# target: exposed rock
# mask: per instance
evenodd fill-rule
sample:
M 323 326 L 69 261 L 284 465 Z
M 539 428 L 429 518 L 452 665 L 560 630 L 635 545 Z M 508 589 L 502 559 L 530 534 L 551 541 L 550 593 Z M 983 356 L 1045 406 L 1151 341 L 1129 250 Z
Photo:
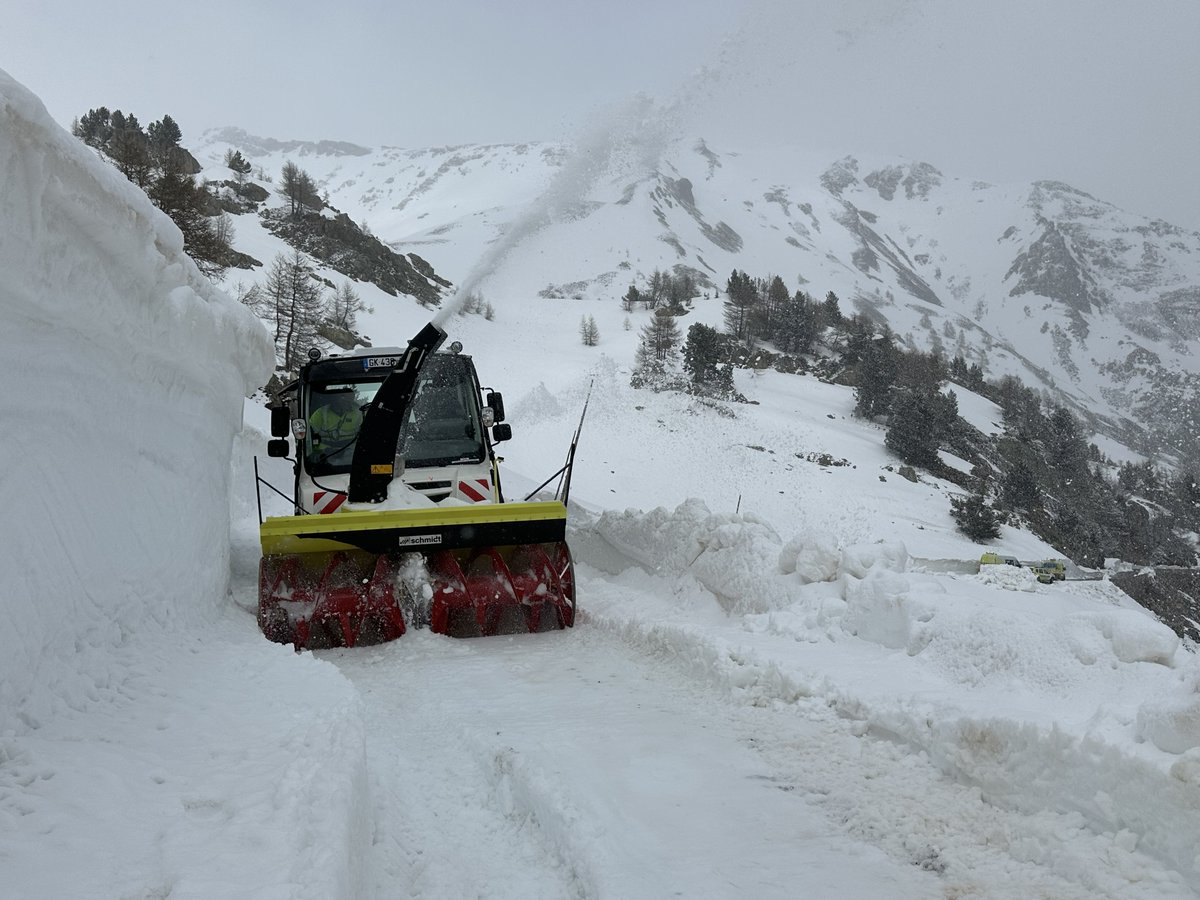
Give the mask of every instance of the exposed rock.
M 339 272 L 355 280 L 372 282 L 389 294 L 408 294 L 426 306 L 438 306 L 443 291 L 451 283 L 438 276 L 426 262 L 417 257 L 407 257 L 393 251 L 373 236 L 366 234 L 343 212 L 330 217 L 308 211 L 292 215 L 281 209 L 264 211 L 261 215 L 264 226 L 273 233 Z
M 853 156 L 847 156 L 830 166 L 820 177 L 820 182 L 825 189 L 835 196 L 840 196 L 845 189 L 858 182 L 858 162 Z
M 1081 316 L 1101 306 L 1099 294 L 1090 275 L 1085 271 L 1073 253 L 1065 236 L 1057 223 L 1038 217 L 1043 231 L 1025 251 L 1018 255 L 1005 276 L 1005 281 L 1015 276 L 1017 281 L 1009 291 L 1011 297 L 1031 292 L 1063 303 L 1073 314 L 1073 318 L 1086 337 L 1088 327 Z
M 1116 572 L 1111 577 L 1111 581 L 1144 607 L 1151 611 L 1165 624 L 1182 637 L 1200 642 L 1200 569 L 1185 567 L 1158 567 L 1134 572 Z

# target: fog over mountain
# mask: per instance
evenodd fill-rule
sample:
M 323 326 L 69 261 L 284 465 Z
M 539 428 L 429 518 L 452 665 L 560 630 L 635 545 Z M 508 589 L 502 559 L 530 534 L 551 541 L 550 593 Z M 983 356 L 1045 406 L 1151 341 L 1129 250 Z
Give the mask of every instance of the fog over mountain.
M 275 171 L 290 157 L 312 173 L 331 203 L 402 252 L 416 251 L 449 281 L 498 292 L 617 302 L 631 283 L 645 284 L 653 270 L 687 271 L 716 292 L 735 268 L 759 277 L 779 274 L 791 290 L 801 289 L 819 298 L 833 290 L 847 307 L 888 325 L 907 347 L 962 356 L 994 379 L 1010 373 L 1083 417 L 1101 437 L 1165 459 L 1196 459 L 1200 385 L 1194 363 L 1200 338 L 1200 235 L 1164 221 L 1145 219 L 1058 181 L 996 186 L 924 161 L 856 156 L 825 160 L 799 148 L 770 151 L 718 146 L 696 137 L 679 141 L 652 116 L 654 108 L 632 106 L 604 124 L 583 144 L 470 145 L 423 149 L 270 141 L 233 129 L 209 131 L 198 153 L 211 163 L 235 147 L 265 171 Z M 509 253 L 538 264 L 505 266 Z
M 1053 4 L 1021 0 L 999 5 L 978 0 L 896 0 L 831 4 L 808 0 L 663 0 L 653 3 L 618 0 L 602 5 L 531 0 L 517 8 L 470 0 L 441 4 L 391 6 L 353 0 L 334 6 L 305 0 L 281 7 L 214 0 L 201 9 L 133 0 L 113 6 L 67 0 L 51 8 L 23 1 L 5 5 L 5 68 L 39 93 L 60 125 L 101 104 L 134 112 L 146 122 L 168 113 L 184 125 L 189 144 L 204 130 L 229 123 L 287 140 L 329 138 L 406 147 L 573 139 L 606 109 L 641 95 L 686 114 L 684 134 L 702 134 L 716 145 L 744 150 L 780 141 L 820 148 L 823 158 L 876 154 L 928 160 L 944 170 L 999 183 L 1061 180 L 1137 214 L 1200 230 L 1200 182 L 1188 177 L 1200 139 L 1200 122 L 1185 113 L 1200 77 L 1194 37 L 1200 32 L 1200 7 L 1189 0 L 1059 0 Z M 119 55 L 94 36 L 122 34 Z

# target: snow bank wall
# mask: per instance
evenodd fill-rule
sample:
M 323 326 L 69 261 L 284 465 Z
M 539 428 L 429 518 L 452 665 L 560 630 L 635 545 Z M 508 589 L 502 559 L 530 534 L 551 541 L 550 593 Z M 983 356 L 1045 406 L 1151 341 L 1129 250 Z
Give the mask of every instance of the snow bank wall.
M 70 706 L 96 688 L 87 673 L 107 670 L 87 663 L 125 643 L 131 633 L 159 627 L 179 630 L 213 614 L 227 579 L 229 454 L 233 435 L 240 427 L 241 398 L 269 376 L 273 358 L 265 330 L 246 310 L 210 285 L 183 253 L 181 232 L 135 186 L 53 122 L 38 99 L 0 70 L 0 331 L 3 359 L 0 548 L 0 616 L 0 707 L 37 720 L 58 700 Z

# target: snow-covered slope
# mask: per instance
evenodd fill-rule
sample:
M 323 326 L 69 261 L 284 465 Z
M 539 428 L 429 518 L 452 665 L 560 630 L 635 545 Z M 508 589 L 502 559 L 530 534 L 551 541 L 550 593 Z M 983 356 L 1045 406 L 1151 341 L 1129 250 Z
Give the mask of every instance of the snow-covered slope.
M 574 187 L 600 185 L 582 164 L 531 162 L 524 176 L 550 188 L 491 246 L 452 236 L 440 248 L 495 301 L 496 318 L 452 317 L 447 328 L 475 356 L 485 381 L 506 393 L 515 439 L 503 446 L 509 495 L 519 495 L 559 466 L 591 386 L 569 517 L 582 601 L 579 628 L 557 634 L 454 642 L 419 630 L 385 647 L 298 654 L 262 640 L 254 621 L 257 513 L 251 469 L 264 444 L 265 410 L 242 396 L 268 375 L 270 348 L 246 312 L 198 278 L 172 225 L 114 172 L 52 124 L 34 97 L 0 73 L 0 318 L 12 389 L 0 395 L 9 454 L 0 473 L 0 608 L 9 626 L 0 639 L 0 883 L 12 896 L 258 898 L 795 896 L 1192 897 L 1200 887 L 1194 840 L 1200 829 L 1200 666 L 1194 652 L 1105 581 L 1039 586 L 1025 570 L 970 571 L 980 549 L 954 532 L 943 482 L 899 479 L 873 425 L 850 418 L 851 392 L 809 378 L 739 372 L 738 386 L 754 403 L 715 407 L 628 386 L 636 328 L 591 275 L 575 279 L 561 257 L 592 253 L 569 228 L 538 229 L 540 212 L 569 210 Z M 376 293 L 362 322 L 377 344 L 402 344 L 429 316 L 415 301 Z M 283 247 L 247 217 L 238 234 L 265 261 Z M 548 272 L 582 282 L 579 300 L 538 296 Z M 1031 557 L 1052 551 L 1029 535 L 1008 530 L 996 548 Z M 981 429 L 994 427 L 996 407 L 963 392 L 959 408 Z M 583 311 L 599 319 L 601 345 L 582 348 L 576 329 Z M 287 463 L 260 459 L 265 475 L 287 486 Z M 463 204 L 463 236 L 480 217 L 448 190 L 441 205 Z M 708 297 L 691 315 L 719 321 L 720 300 Z M 663 216 L 687 213 L 677 185 Z
M 270 143 L 229 128 L 207 134 L 197 155 L 212 165 L 235 146 L 270 174 L 291 158 L 316 177 L 332 203 L 403 252 L 418 252 L 457 285 L 480 282 L 488 295 L 585 297 L 615 306 L 631 282 L 645 285 L 652 270 L 685 267 L 722 289 L 733 268 L 756 276 L 781 275 L 792 290 L 802 288 L 818 298 L 833 290 L 847 312 L 857 309 L 887 323 L 909 346 L 962 354 L 993 379 L 1011 373 L 1094 421 L 1097 428 L 1148 451 L 1194 456 L 1200 398 L 1194 362 L 1200 339 L 1200 234 L 1129 214 L 1058 182 L 1000 186 L 943 174 L 930 164 L 897 160 L 814 160 L 798 149 L 719 149 L 697 141 L 660 141 L 648 152 L 640 133 L 619 132 L 575 149 L 537 144 L 401 150 Z

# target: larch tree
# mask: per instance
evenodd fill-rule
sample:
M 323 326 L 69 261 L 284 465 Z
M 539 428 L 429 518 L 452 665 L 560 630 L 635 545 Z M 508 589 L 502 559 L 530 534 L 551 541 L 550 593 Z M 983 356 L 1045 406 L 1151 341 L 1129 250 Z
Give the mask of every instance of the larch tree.
M 319 346 L 321 341 L 317 330 L 326 313 L 326 303 L 322 289 L 312 276 L 312 270 L 305 256 L 295 249 L 290 257 L 281 254 L 276 257 L 268 274 L 264 290 L 269 317 L 273 324 L 278 365 L 287 372 L 296 372 L 304 361 L 304 355 L 310 347 Z

